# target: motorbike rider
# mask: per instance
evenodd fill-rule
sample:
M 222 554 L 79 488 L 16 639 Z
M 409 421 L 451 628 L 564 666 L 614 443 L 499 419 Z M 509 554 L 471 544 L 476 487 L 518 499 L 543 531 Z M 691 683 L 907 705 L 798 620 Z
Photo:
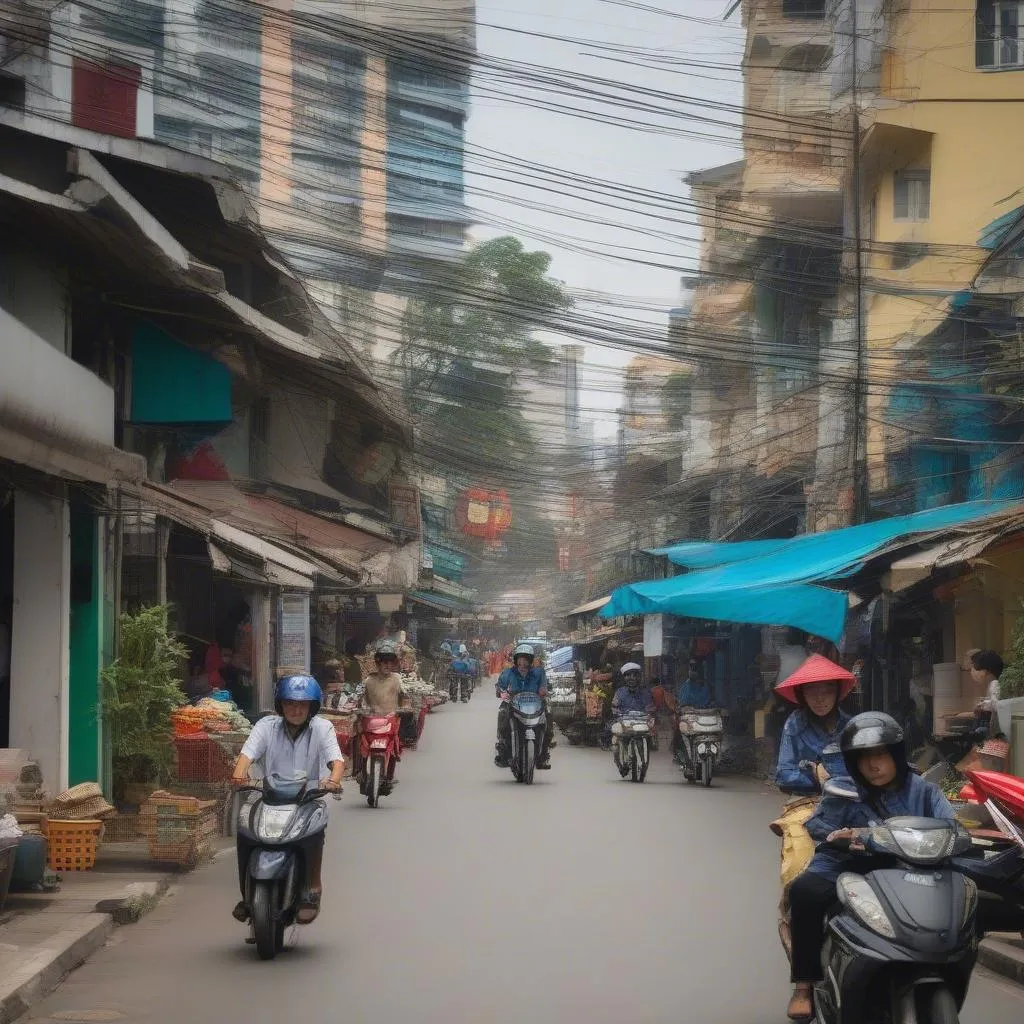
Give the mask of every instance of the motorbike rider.
M 628 662 L 622 666 L 621 673 L 624 683 L 615 693 L 612 703 L 613 714 L 617 716 L 631 712 L 645 712 L 650 715 L 654 715 L 654 700 L 650 690 L 642 685 L 642 669 L 640 665 L 634 662 Z
M 276 684 L 274 706 L 276 714 L 259 719 L 253 726 L 233 769 L 232 782 L 236 787 L 248 784 L 251 765 L 260 764 L 265 778 L 275 775 L 289 777 L 302 770 L 321 789 L 340 793 L 345 764 L 334 728 L 326 719 L 317 717 L 323 698 L 320 686 L 312 676 L 302 674 L 284 677 Z M 306 840 L 303 851 L 305 857 L 307 889 L 301 895 L 297 921 L 301 924 L 311 923 L 319 913 L 322 889 L 321 874 L 324 834 L 320 832 Z M 252 913 L 245 900 L 245 882 L 248 863 L 253 844 L 239 834 L 237 841 L 239 881 L 243 899 L 234 907 L 233 916 L 244 924 Z
M 374 654 L 375 669 L 365 677 L 361 711 L 364 716 L 387 717 L 398 713 L 400 707 L 406 706 L 407 697 L 399 671 L 399 647 L 393 640 L 383 640 L 378 644 Z M 356 738 L 353 743 L 353 775 L 359 782 L 364 768 L 361 755 L 360 744 Z
M 710 690 L 707 684 L 701 677 L 697 665 L 692 665 L 687 677 L 679 688 L 677 702 L 680 707 L 687 707 L 702 709 L 710 707 L 712 703 Z
M 544 669 L 534 666 L 534 647 L 525 643 L 520 643 L 512 651 L 513 667 L 504 669 L 496 684 L 496 695 L 500 697 L 507 693 L 511 696 L 521 692 L 532 692 L 545 699 L 547 693 L 547 681 Z M 498 717 L 495 765 L 499 767 L 509 767 L 510 733 L 510 703 L 503 700 L 499 708 Z M 549 750 L 551 729 L 549 716 L 548 727 L 543 730 L 543 747 L 538 756 L 537 769 L 547 769 L 551 768 Z
M 825 753 L 826 747 L 834 747 L 850 718 L 838 705 L 857 684 L 853 674 L 821 655 L 813 654 L 795 672 L 775 687 L 775 692 L 788 702 L 797 706 L 786 720 L 781 736 L 775 782 L 786 793 L 800 795 L 815 795 L 831 774 L 825 762 L 830 758 Z M 842 772 L 842 764 L 833 758 L 830 766 Z
M 908 764 L 903 730 L 891 716 L 878 712 L 865 712 L 853 717 L 842 731 L 840 745 L 847 772 L 861 797 L 859 801 L 825 796 L 805 826 L 815 842 L 848 842 L 850 851 L 864 851 L 862 832 L 873 824 L 897 816 L 916 816 L 954 820 L 954 811 L 938 786 L 915 774 Z M 865 872 L 871 864 L 870 858 L 858 857 L 833 848 L 816 853 L 807 869 L 794 881 L 790 891 L 792 941 L 791 978 L 795 988 L 788 1007 L 789 1019 L 809 1019 L 813 1014 L 812 986 L 822 978 L 820 957 L 827 911 L 837 901 L 835 882 L 843 871 Z

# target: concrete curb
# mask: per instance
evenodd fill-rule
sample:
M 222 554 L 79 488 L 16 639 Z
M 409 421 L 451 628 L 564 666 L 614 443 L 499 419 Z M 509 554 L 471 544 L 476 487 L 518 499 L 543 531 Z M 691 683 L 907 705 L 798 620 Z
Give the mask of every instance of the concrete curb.
M 979 943 L 978 962 L 992 972 L 1024 986 L 1024 949 L 1005 940 L 989 937 Z
M 104 913 L 88 913 L 75 916 L 69 925 L 43 944 L 25 964 L 0 982 L 0 1024 L 9 1024 L 50 993 L 62 982 L 66 975 L 104 945 L 115 927 L 112 916 Z
M 117 926 L 136 922 L 152 910 L 167 891 L 174 876 L 166 875 L 154 881 L 127 884 L 122 895 L 98 901 L 94 912 L 75 915 L 68 925 L 37 948 L 29 959 L 11 975 L 0 979 L 0 1024 L 10 1024 L 57 988 L 68 974 L 104 946 Z

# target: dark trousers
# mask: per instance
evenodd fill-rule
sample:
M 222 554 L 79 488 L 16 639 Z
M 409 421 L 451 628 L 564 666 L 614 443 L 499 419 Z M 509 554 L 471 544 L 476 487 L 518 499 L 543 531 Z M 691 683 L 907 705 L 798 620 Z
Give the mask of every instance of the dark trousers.
M 244 900 L 246 896 L 245 886 L 250 853 L 261 844 L 238 834 L 237 839 L 237 854 L 239 885 Z M 298 846 L 303 856 L 303 871 L 305 871 L 306 857 L 308 853 L 318 848 L 322 848 L 325 841 L 325 831 L 307 838 Z M 304 876 L 302 883 L 304 889 L 306 881 Z
M 791 979 L 794 983 L 805 982 L 814 982 L 822 979 L 821 952 L 824 940 L 826 914 L 837 901 L 836 884 L 832 879 L 811 871 L 804 871 L 792 884 L 789 891 L 792 948 Z
M 497 724 L 497 748 L 500 755 L 506 758 L 510 756 L 511 746 L 510 723 L 511 710 L 508 702 L 502 702 L 499 708 Z M 543 762 L 548 756 L 548 751 L 550 740 L 550 731 L 552 727 L 550 716 L 547 715 L 543 732 L 541 745 L 538 755 L 538 759 Z

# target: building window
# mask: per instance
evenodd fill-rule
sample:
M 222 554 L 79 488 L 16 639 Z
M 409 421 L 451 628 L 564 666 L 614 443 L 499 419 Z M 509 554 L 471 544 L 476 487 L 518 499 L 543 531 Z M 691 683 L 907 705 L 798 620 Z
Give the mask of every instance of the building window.
M 782 12 L 784 17 L 823 19 L 826 13 L 826 0 L 782 0 Z
M 894 219 L 898 221 L 928 221 L 930 214 L 930 171 L 924 170 L 895 171 L 894 178 Z
M 1024 24 L 1024 0 L 978 0 L 976 20 L 976 66 L 980 68 L 1024 68 L 1024 40 L 1021 35 Z

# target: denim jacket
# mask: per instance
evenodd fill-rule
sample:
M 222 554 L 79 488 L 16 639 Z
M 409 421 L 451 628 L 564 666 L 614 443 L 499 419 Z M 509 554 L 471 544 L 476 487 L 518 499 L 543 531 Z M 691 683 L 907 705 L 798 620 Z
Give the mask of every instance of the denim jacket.
M 821 762 L 832 777 L 847 777 L 847 772 L 841 754 L 823 756 L 824 748 L 838 744 L 839 737 L 851 717 L 844 712 L 839 711 L 834 729 L 829 734 L 819 730 L 802 707 L 791 712 L 784 725 L 780 742 L 779 754 L 775 777 L 776 784 L 786 792 L 796 794 L 813 794 L 818 792 L 819 787 L 812 769 L 801 767 L 802 760 L 810 763 Z
M 525 676 L 521 675 L 515 667 L 504 669 L 498 681 L 497 689 L 503 692 L 507 691 L 511 694 L 522 692 L 531 692 L 538 693 L 547 686 L 546 674 L 543 668 L 537 667 L 530 668 Z
M 866 828 L 897 816 L 916 816 L 954 820 L 954 810 L 938 786 L 909 771 L 907 777 L 899 789 L 870 791 L 858 784 L 861 799 L 856 801 L 835 797 L 824 797 L 804 827 L 816 842 L 821 842 L 831 833 L 840 829 Z M 816 853 L 807 870 L 835 879 L 843 870 L 847 870 L 853 857 L 841 851 L 829 849 Z

